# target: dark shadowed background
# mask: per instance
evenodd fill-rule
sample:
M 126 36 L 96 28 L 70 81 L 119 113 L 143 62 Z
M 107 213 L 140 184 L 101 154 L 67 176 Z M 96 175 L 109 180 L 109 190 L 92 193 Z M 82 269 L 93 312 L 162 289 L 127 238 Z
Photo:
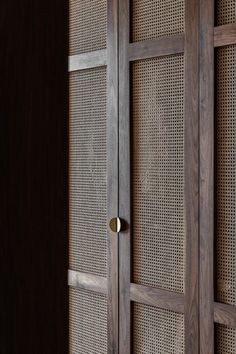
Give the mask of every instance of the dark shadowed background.
M 0 223 L 1 242 L 0 247 L 1 277 L 0 300 L 1 339 L 0 354 L 22 353 L 27 354 L 54 354 L 67 353 L 67 197 L 67 11 L 67 0 L 5 0 L 0 3 L 0 133 L 1 159 L 1 189 L 0 198 L 1 202 Z

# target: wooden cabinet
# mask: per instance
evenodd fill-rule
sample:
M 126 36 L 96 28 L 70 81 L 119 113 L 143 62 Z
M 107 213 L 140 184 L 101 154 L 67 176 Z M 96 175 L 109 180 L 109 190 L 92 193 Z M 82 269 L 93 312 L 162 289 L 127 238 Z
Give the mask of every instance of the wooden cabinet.
M 70 0 L 69 23 L 69 290 L 69 337 L 71 354 L 154 354 L 183 353 L 194 354 L 235 353 L 236 325 L 236 246 L 235 191 L 236 187 L 235 162 L 236 107 L 235 98 L 236 48 L 235 1 L 191 0 Z M 109 225 L 113 217 L 120 217 L 121 232 L 113 232 Z

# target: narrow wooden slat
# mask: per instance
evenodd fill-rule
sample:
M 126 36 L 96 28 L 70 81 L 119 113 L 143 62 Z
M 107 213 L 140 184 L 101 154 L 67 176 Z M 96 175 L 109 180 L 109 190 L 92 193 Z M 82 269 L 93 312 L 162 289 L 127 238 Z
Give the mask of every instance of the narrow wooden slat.
M 199 317 L 200 339 L 200 354 L 214 354 L 214 321 L 213 314 L 214 292 L 213 258 L 214 228 L 214 0 L 200 0 L 200 29 L 201 33 L 200 40 L 200 95 L 199 100 L 200 104 L 199 108 L 200 118 L 200 191 L 200 206 L 199 210 L 200 214 L 200 223 L 199 227 L 200 243 L 199 300 Z
M 118 215 L 118 130 L 118 0 L 110 0 L 108 3 L 108 12 L 107 16 L 108 20 L 107 29 L 107 187 L 107 200 L 108 252 L 108 322 L 108 354 L 119 354 L 119 312 L 118 291 L 119 287 L 118 280 L 118 235 L 112 232 L 109 227 L 109 223 L 110 219 Z
M 82 289 L 94 291 L 100 293 L 107 294 L 107 279 L 104 277 L 98 276 L 91 274 L 85 273 L 69 270 L 68 273 L 68 285 L 71 286 Z
M 198 173 L 199 133 L 198 129 L 199 121 L 198 99 L 199 85 L 199 0 L 186 0 L 185 3 L 185 124 L 184 152 L 185 178 L 185 186 L 184 190 L 185 200 L 185 217 L 186 247 L 185 251 L 186 257 L 185 270 L 185 342 L 186 354 L 199 354 L 198 301 L 198 262 L 199 252 L 198 225 L 198 221 L 199 217 L 198 212 Z
M 177 293 L 163 290 L 151 287 L 144 286 L 131 283 L 130 288 L 130 297 L 131 301 L 133 301 L 162 308 L 181 313 L 184 313 L 184 295 Z
M 105 66 L 107 63 L 107 50 L 105 49 L 103 50 L 98 50 L 93 52 L 85 53 L 77 55 L 69 56 L 68 63 L 69 67 L 68 71 L 70 72 L 80 70 L 98 67 L 101 66 Z
M 233 24 L 229 24 L 215 27 L 214 30 L 214 46 L 216 47 L 228 45 L 236 44 L 236 25 L 235 23 Z
M 119 330 L 119 354 L 130 354 L 130 329 L 131 325 L 130 314 L 130 256 L 130 179 L 130 125 L 129 108 L 130 104 L 129 91 L 129 56 L 128 52 L 129 44 L 129 1 L 125 0 L 120 0 L 119 3 L 119 215 L 125 222 L 125 229 L 119 233 L 119 318 L 120 323 Z
M 227 326 L 232 328 L 236 328 L 236 306 L 226 304 L 218 303 L 216 302 L 214 305 L 214 320 L 216 323 L 223 324 Z
M 133 43 L 129 44 L 129 60 L 131 61 L 143 59 L 174 54 L 180 53 L 184 52 L 184 35 L 174 35 L 169 37 L 165 37 L 154 40 L 149 40 L 141 42 Z

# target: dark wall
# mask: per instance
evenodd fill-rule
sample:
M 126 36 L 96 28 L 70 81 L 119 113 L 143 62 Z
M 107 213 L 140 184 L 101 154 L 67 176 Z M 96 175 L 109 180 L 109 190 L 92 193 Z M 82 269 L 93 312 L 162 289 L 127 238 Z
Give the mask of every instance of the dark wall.
M 0 319 L 1 323 L 0 342 L 0 354 L 45 354 L 49 353 L 54 354 L 67 353 L 67 248 L 67 32 L 67 0 L 3 0 L 0 5 L 0 146 L 1 150 L 0 227 L 1 240 L 0 247 L 1 280 L 0 297 Z

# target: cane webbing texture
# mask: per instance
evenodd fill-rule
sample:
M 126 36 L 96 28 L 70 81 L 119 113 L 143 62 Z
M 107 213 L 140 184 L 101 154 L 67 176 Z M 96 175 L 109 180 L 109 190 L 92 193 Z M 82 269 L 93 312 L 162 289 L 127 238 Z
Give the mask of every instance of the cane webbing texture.
M 184 269 L 184 241 L 185 237 L 184 230 L 184 116 L 183 112 L 184 84 L 184 60 L 182 54 L 172 56 L 149 59 L 137 62 L 132 65 L 132 135 L 133 139 L 132 146 L 132 195 L 133 233 L 132 237 L 133 243 L 133 281 L 140 284 L 153 286 L 183 293 Z
M 144 40 L 154 39 L 163 36 L 169 36 L 175 34 L 179 34 L 184 32 L 184 0 L 131 0 L 132 7 L 131 32 L 131 38 L 132 42 L 136 42 Z
M 132 324 L 133 354 L 179 354 L 184 353 L 184 319 L 183 315 L 168 310 L 162 309 L 147 305 L 132 303 Z
M 215 336 L 216 338 L 216 354 L 235 354 L 236 352 L 236 329 L 227 327 L 223 325 L 218 325 L 217 323 L 216 328 Z
M 69 162 L 70 166 L 69 183 L 69 200 L 70 222 L 69 251 L 69 262 L 70 269 L 77 271 L 92 273 L 99 275 L 106 276 L 106 259 L 107 237 L 106 220 L 107 216 L 106 209 L 107 198 L 106 191 L 106 86 L 106 68 L 98 68 L 70 73 L 69 97 L 70 105 L 70 123 L 69 131 L 70 141 Z
M 70 0 L 69 5 L 70 10 L 69 19 L 69 51 L 70 55 L 74 55 L 92 51 L 100 49 L 106 48 L 107 17 L 107 0 Z
M 105 295 L 95 293 L 79 289 L 69 288 L 69 332 L 70 354 L 103 354 L 107 353 L 107 300 Z
M 216 168 L 217 166 L 216 175 L 216 261 L 217 285 L 216 300 L 225 303 L 236 305 L 236 207 L 236 118 L 236 46 L 230 46 L 217 49 L 216 54 Z
M 222 25 L 234 23 L 236 22 L 236 1 L 234 0 L 217 0 L 216 3 L 216 25 Z

